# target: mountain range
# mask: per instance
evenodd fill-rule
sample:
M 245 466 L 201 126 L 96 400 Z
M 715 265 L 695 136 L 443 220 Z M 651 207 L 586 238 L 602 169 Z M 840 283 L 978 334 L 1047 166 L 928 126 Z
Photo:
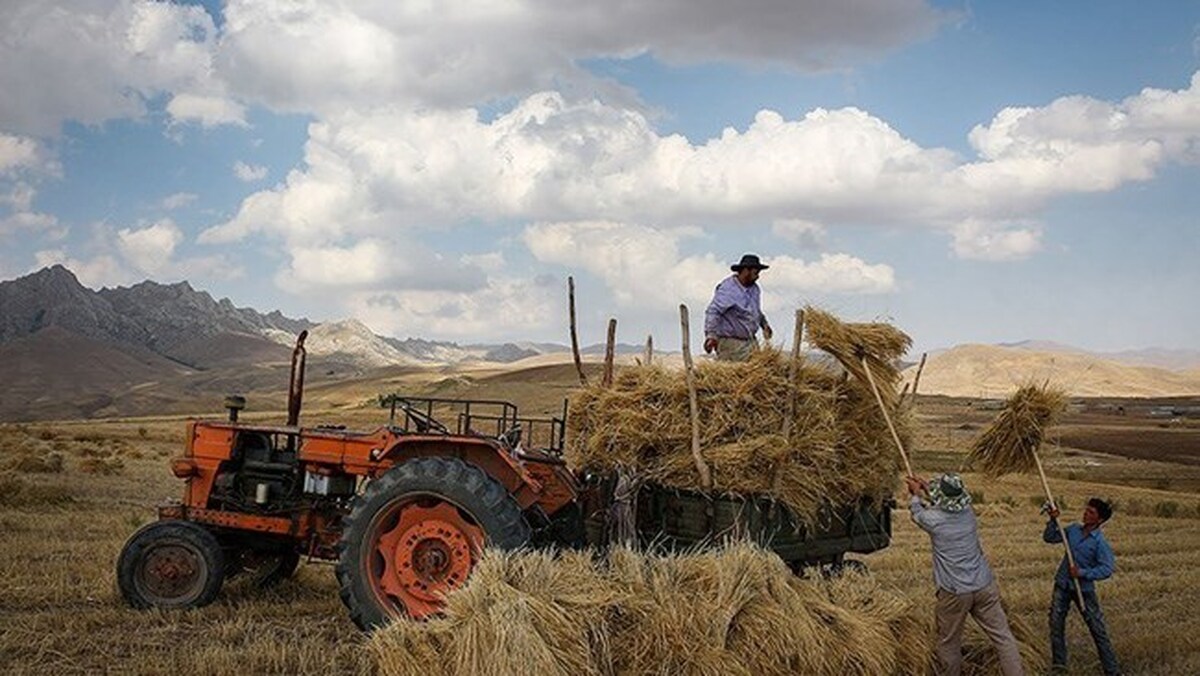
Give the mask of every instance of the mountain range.
M 366 381 L 395 368 L 457 370 L 489 364 L 514 368 L 533 367 L 569 359 L 567 345 L 552 343 L 459 344 L 412 337 L 402 339 L 377 335 L 357 319 L 319 323 L 235 306 L 230 299 L 217 300 L 185 281 L 167 285 L 147 281 L 128 287 L 87 289 L 68 268 L 57 265 L 0 284 L 0 378 L 0 421 L 173 413 L 212 409 L 209 400 L 231 392 L 286 390 L 291 351 L 298 332 L 308 330 L 309 384 L 350 379 Z M 1200 394 L 1200 351 L 1155 349 L 1114 353 L 1094 353 L 1046 341 L 1026 341 L 1006 345 L 964 346 L 932 352 L 921 381 L 921 393 L 992 397 L 1031 375 L 1054 377 L 1079 396 L 1163 396 Z M 642 347 L 620 344 L 616 351 L 627 358 L 641 353 Z M 581 350 L 593 359 L 604 352 L 604 345 L 591 345 Z

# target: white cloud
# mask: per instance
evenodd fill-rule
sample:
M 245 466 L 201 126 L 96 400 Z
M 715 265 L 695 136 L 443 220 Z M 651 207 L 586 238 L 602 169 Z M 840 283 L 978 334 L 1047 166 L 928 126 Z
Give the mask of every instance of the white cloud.
M 658 229 L 645 226 L 603 221 L 536 223 L 525 228 L 523 240 L 535 258 L 541 261 L 586 270 L 604 280 L 619 306 L 644 306 L 648 304 L 669 307 L 682 301 L 701 299 L 724 274 L 721 265 L 712 257 L 681 259 L 678 244 L 681 239 L 701 234 L 694 228 Z
M 116 232 L 116 244 L 124 259 L 141 271 L 152 274 L 161 271 L 170 263 L 176 248 L 183 240 L 183 235 L 179 228 L 169 219 L 163 219 L 149 226 L 139 229 L 124 228 Z
M 95 289 L 131 283 L 134 279 L 127 269 L 111 255 L 106 254 L 87 259 L 79 259 L 70 257 L 61 249 L 40 250 L 35 253 L 36 269 L 59 264 L 63 265 L 72 271 L 84 286 Z
M 484 286 L 470 293 L 436 290 L 407 289 L 400 291 L 356 292 L 344 297 L 344 308 L 382 335 L 432 337 L 469 341 L 525 339 L 529 336 L 566 325 L 561 280 L 541 277 L 529 278 L 499 275 L 489 278 Z
M 195 193 L 185 192 L 176 192 L 162 199 L 160 203 L 161 208 L 168 210 L 176 210 L 194 202 L 199 197 Z
M 746 0 L 735 7 L 722 0 L 668 0 L 651 3 L 597 4 L 588 0 L 477 2 L 456 2 L 453 7 L 416 0 L 404 2 L 297 2 L 293 0 L 231 0 L 224 5 L 225 23 L 217 63 L 239 95 L 280 109 L 329 112 L 346 108 L 405 102 L 438 107 L 471 105 L 558 84 L 593 83 L 577 62 L 596 57 L 626 58 L 649 52 L 668 62 L 734 61 L 822 71 L 855 63 L 927 36 L 951 16 L 917 0 L 860 0 L 851 4 L 804 0 Z
M 316 246 L 295 245 L 288 247 L 289 263 L 275 278 L 279 288 L 291 290 L 325 290 L 337 293 L 358 289 L 368 290 L 401 287 L 407 289 L 445 291 L 461 293 L 473 292 L 486 284 L 483 272 L 469 261 L 451 261 L 413 241 L 399 243 L 383 238 L 367 238 L 345 246 L 334 245 Z
M 1041 249 L 1041 230 L 1035 227 L 1003 227 L 977 221 L 966 221 L 953 228 L 953 252 L 958 258 L 994 261 L 1020 260 L 1029 257 Z
M 810 250 L 820 249 L 824 246 L 827 234 L 826 229 L 819 223 L 797 219 L 779 219 L 772 224 L 772 233 L 776 236 L 795 244 L 800 248 Z
M 351 235 L 373 236 L 399 228 L 482 220 L 653 222 L 662 226 L 776 223 L 777 235 L 798 237 L 819 232 L 803 223 L 903 225 L 954 231 L 964 221 L 986 224 L 989 229 L 1014 229 L 1035 217 L 1051 197 L 1078 192 L 1103 190 L 1150 177 L 1167 161 L 1195 162 L 1200 144 L 1200 73 L 1187 89 L 1172 92 L 1148 89 L 1117 104 L 1070 96 L 1038 109 L 1005 109 L 969 137 L 980 157 L 967 162 L 942 148 L 923 148 L 875 117 L 859 109 L 815 110 L 794 121 L 763 110 L 746 130 L 726 129 L 720 136 L 695 144 L 678 135 L 659 136 L 644 114 L 591 100 L 573 101 L 553 91 L 530 96 L 505 114 L 485 123 L 474 110 L 416 112 L 391 107 L 333 115 L 311 126 L 303 169 L 291 172 L 282 185 L 247 197 L 235 217 L 203 234 L 204 241 L 231 241 L 262 231 L 291 241 L 325 243 Z
M 261 180 L 267 176 L 268 171 L 265 166 L 253 165 L 248 164 L 241 161 L 236 161 L 233 167 L 234 174 L 240 180 L 244 182 L 256 182 Z
M 22 92 L 20 96 L 0 96 L 0 127 L 20 133 L 42 136 L 57 134 L 64 119 L 93 124 L 109 119 L 142 115 L 147 98 L 161 92 L 213 96 L 222 86 L 213 70 L 216 28 L 203 7 L 135 0 L 97 0 L 84 4 L 59 0 L 10 0 L 0 5 L 0 23 L 7 37 L 0 45 L 0 92 Z
M 771 289 L 778 293 L 780 289 L 802 292 L 857 294 L 875 294 L 895 292 L 896 284 L 894 270 L 887 264 L 869 264 L 856 257 L 841 253 L 833 254 L 826 253 L 821 255 L 818 261 L 810 262 L 787 256 L 777 256 L 769 260 L 771 268 L 764 273 L 764 285 L 769 279 Z
M 62 236 L 57 217 L 50 214 L 41 213 L 24 210 L 19 210 L 0 218 L 0 236 L 13 234 L 19 231 L 32 231 L 54 239 Z
M 181 93 L 173 96 L 167 106 L 167 112 L 176 120 L 182 122 L 196 122 L 205 127 L 210 127 L 228 124 L 243 127 L 247 126 L 244 107 L 230 98 L 219 95 L 205 95 L 186 93 Z
M 681 256 L 678 242 L 698 234 L 694 229 L 657 230 L 644 226 L 607 222 L 535 223 L 524 230 L 524 242 L 539 261 L 587 271 L 603 280 L 618 306 L 660 316 L 682 302 L 697 307 L 707 303 L 716 284 L 730 274 L 729 265 L 712 254 Z M 779 256 L 765 260 L 771 267 L 764 275 L 764 306 L 769 310 L 795 305 L 794 296 L 813 292 L 855 294 L 887 293 L 895 290 L 895 276 L 891 267 L 883 264 L 872 265 L 847 254 L 824 254 L 814 263 L 787 256 Z
M 477 267 L 487 273 L 491 274 L 503 271 L 509 266 L 502 252 L 491 252 L 483 254 L 471 254 L 463 255 L 460 260 L 464 265 L 468 266 Z

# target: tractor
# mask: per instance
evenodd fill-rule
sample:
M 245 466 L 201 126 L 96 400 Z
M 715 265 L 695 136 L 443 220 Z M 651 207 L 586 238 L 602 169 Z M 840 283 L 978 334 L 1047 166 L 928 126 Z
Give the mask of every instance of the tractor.
M 426 619 L 441 612 L 447 594 L 464 585 L 485 547 L 503 548 L 608 546 L 611 538 L 614 501 L 621 500 L 617 477 L 572 472 L 562 457 L 566 425 L 566 406 L 561 417 L 521 417 L 516 406 L 506 401 L 387 396 L 380 401 L 391 410 L 388 423 L 371 432 L 351 431 L 339 426 L 302 427 L 298 424 L 303 394 L 306 331 L 301 333 L 293 350 L 286 425 L 261 425 L 239 421 L 246 400 L 236 395 L 226 398 L 227 419 L 188 421 L 184 453 L 171 461 L 171 472 L 184 483 L 182 500 L 159 505 L 157 519 L 130 535 L 117 561 L 117 582 L 123 598 L 134 608 L 192 608 L 213 602 L 227 576 L 252 574 L 255 585 L 270 586 L 292 575 L 301 559 L 333 561 L 341 596 L 353 622 L 368 631 L 399 618 Z M 711 495 L 644 484 L 636 495 L 636 537 L 643 546 L 678 549 L 709 545 L 735 532 L 773 549 L 798 572 L 814 565 L 840 567 L 847 552 L 867 553 L 887 546 L 891 536 L 890 504 L 831 506 L 816 528 L 796 523 L 785 508 L 761 498 Z M 539 428 L 548 442 L 540 448 L 526 447 L 524 437 Z M 447 410 L 456 418 L 451 426 L 441 422 Z

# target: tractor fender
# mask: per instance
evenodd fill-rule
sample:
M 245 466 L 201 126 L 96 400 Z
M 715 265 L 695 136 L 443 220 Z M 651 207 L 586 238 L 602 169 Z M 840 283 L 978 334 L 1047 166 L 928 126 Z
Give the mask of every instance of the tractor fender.
M 527 471 L 498 444 L 482 438 L 431 435 L 403 436 L 378 455 L 380 474 L 394 466 L 413 458 L 426 457 L 449 457 L 459 459 L 480 469 L 506 489 L 523 510 L 538 502 L 544 488 L 541 482 Z

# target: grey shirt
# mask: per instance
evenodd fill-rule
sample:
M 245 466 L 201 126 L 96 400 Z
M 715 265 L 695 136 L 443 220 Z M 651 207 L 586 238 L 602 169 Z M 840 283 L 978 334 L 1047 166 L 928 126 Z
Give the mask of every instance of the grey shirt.
M 958 512 L 951 512 L 936 508 L 926 507 L 917 496 L 913 496 L 910 502 L 911 519 L 923 530 L 929 533 L 932 545 L 934 581 L 937 587 L 955 594 L 972 593 L 988 587 L 994 580 L 992 571 L 982 551 L 978 535 L 976 517 L 970 506 Z

